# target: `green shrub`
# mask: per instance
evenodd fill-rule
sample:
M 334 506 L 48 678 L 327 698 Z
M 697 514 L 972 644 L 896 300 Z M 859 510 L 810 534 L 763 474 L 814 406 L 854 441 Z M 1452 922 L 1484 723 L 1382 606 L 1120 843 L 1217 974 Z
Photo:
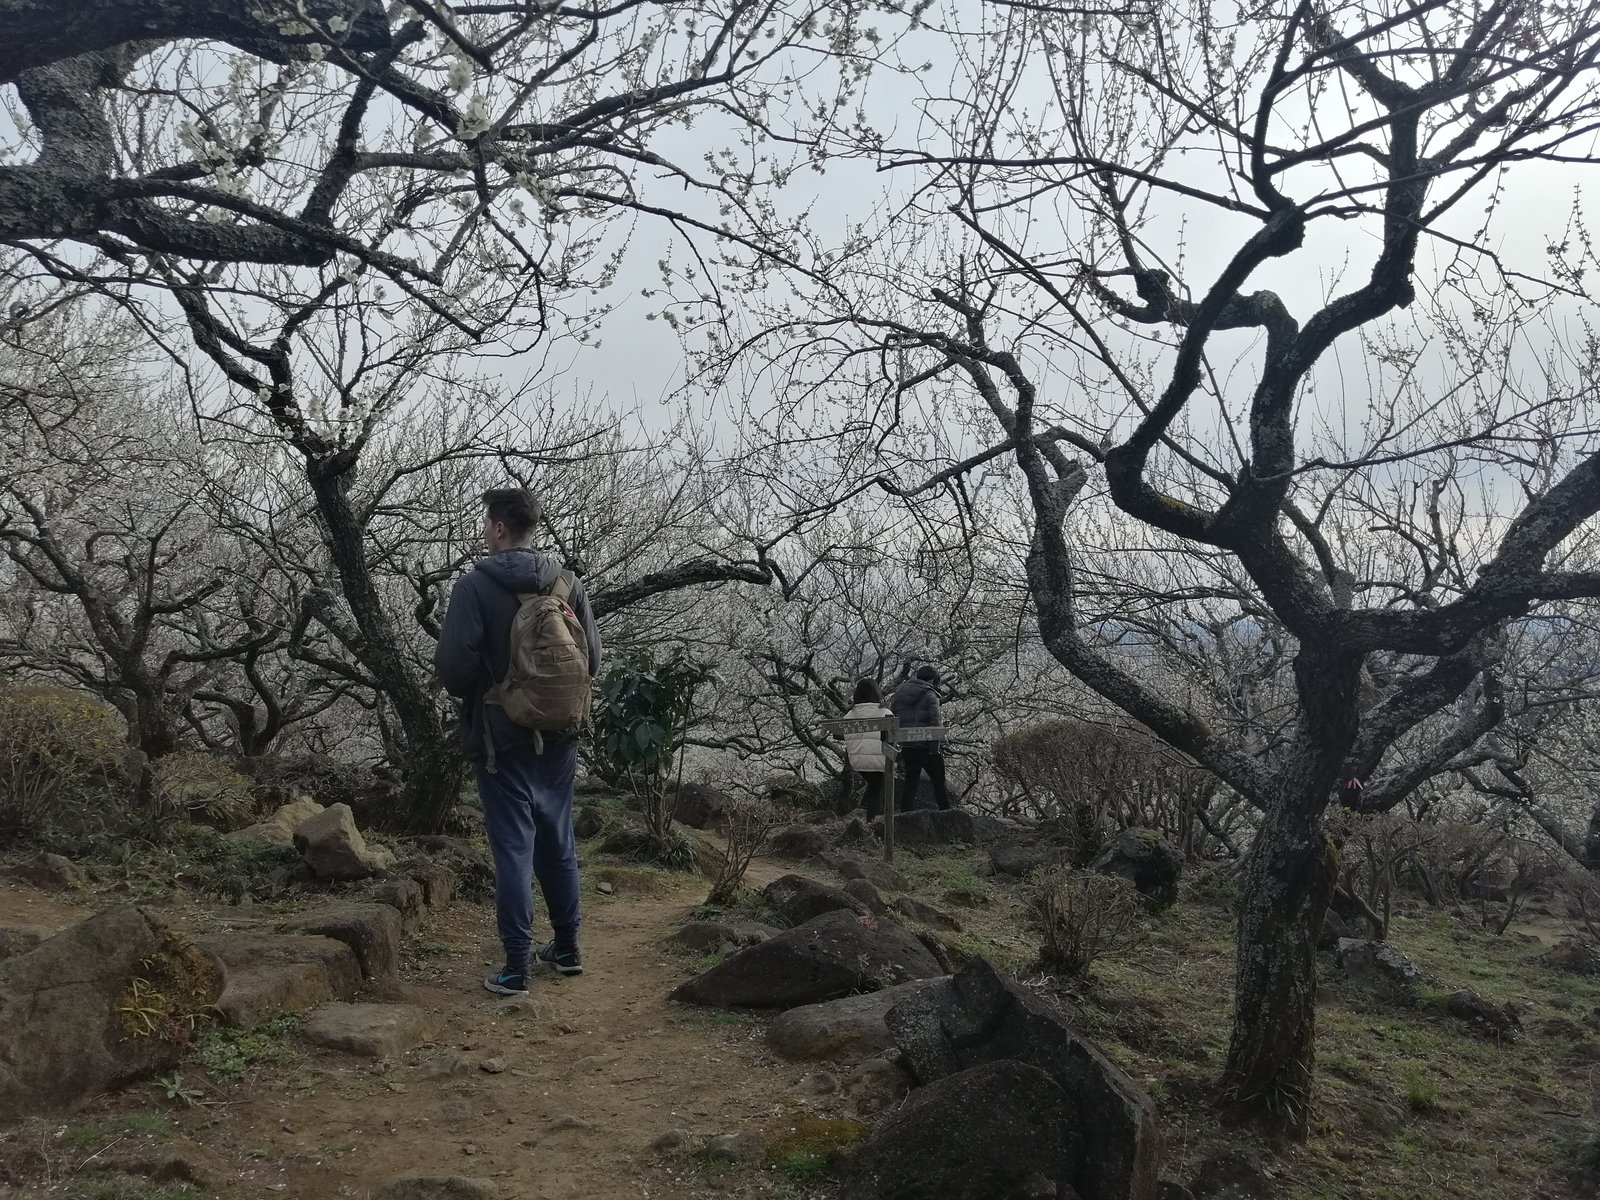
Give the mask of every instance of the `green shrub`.
M 1440 1106 L 1437 1086 L 1433 1081 L 1425 1077 L 1417 1067 L 1411 1067 L 1404 1073 L 1402 1081 L 1404 1086 L 1407 1105 L 1415 1113 L 1424 1113 L 1436 1111 Z
M 223 761 L 210 754 L 185 752 L 167 756 L 157 761 L 152 768 L 155 801 L 159 815 L 187 817 L 191 821 L 225 830 L 234 830 L 250 824 L 256 815 L 257 807 L 250 780 Z
M 114 709 L 86 693 L 50 686 L 0 687 L 0 832 L 37 835 L 50 827 L 79 826 L 125 812 L 131 795 L 126 772 L 128 752 L 126 723 Z

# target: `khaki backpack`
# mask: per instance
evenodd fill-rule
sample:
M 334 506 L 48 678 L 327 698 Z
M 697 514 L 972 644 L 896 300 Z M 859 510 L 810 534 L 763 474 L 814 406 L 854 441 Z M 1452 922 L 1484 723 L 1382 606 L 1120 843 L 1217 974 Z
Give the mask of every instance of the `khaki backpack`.
M 542 753 L 544 733 L 573 733 L 583 725 L 589 713 L 591 686 L 586 634 L 569 601 L 575 581 L 572 572 L 563 571 L 545 592 L 516 593 L 519 603 L 510 631 L 507 675 L 485 693 L 484 704 L 499 704 L 513 722 L 532 731 L 536 750 Z M 494 771 L 495 751 L 488 721 L 484 725 L 488 769 Z

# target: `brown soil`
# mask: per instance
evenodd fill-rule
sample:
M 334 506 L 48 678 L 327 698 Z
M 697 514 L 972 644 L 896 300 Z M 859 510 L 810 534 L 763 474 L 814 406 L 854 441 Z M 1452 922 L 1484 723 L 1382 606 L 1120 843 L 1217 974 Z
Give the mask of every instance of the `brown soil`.
M 685 1151 L 665 1156 L 650 1145 L 669 1128 L 700 1135 L 785 1128 L 792 1114 L 838 1103 L 800 1096 L 799 1082 L 810 1070 L 767 1053 L 759 1020 L 673 1006 L 665 996 L 700 964 L 662 948 L 704 893 L 704 882 L 687 877 L 663 896 L 646 896 L 622 883 L 614 896 L 585 895 L 584 976 L 536 980 L 537 1011 L 506 1016 L 480 980 L 498 961 L 491 909 L 459 902 L 408 940 L 400 997 L 422 1002 L 440 1019 L 437 1042 L 381 1065 L 296 1042 L 287 1060 L 259 1067 L 241 1084 L 218 1084 L 193 1065 L 183 1076 L 206 1094 L 191 1107 L 164 1099 L 161 1087 L 138 1088 L 99 1103 L 75 1121 L 106 1128 L 107 1156 L 157 1144 L 114 1133 L 131 1110 L 163 1109 L 179 1133 L 158 1143 L 206 1165 L 214 1196 L 358 1197 L 392 1175 L 416 1172 L 497 1178 L 508 1196 L 558 1200 L 667 1200 L 714 1195 L 801 1197 L 829 1194 L 770 1166 L 709 1164 Z M 57 1118 L 0 1137 L 0 1179 L 32 1184 L 15 1195 L 94 1195 L 73 1182 L 79 1161 L 94 1154 L 93 1137 L 76 1136 L 73 1150 L 60 1143 L 74 1122 Z M 27 888 L 0 889 L 0 919 L 58 928 L 113 898 L 50 898 Z M 505 1060 L 501 1073 L 485 1073 L 481 1064 L 495 1056 Z M 759 863 L 751 881 L 783 873 Z M 180 923 L 207 923 L 197 910 Z M 58 1183 L 41 1187 L 46 1169 Z

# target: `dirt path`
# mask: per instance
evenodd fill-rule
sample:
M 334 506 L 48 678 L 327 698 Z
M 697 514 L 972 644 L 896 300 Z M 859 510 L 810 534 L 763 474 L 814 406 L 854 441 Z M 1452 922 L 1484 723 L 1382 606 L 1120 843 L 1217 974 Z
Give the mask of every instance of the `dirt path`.
M 705 1164 L 687 1153 L 663 1154 L 651 1144 L 673 1128 L 695 1135 L 785 1130 L 796 1113 L 832 1114 L 836 1101 L 803 1094 L 801 1082 L 812 1068 L 779 1060 L 766 1049 L 762 1020 L 673 1005 L 665 997 L 703 963 L 664 946 L 704 894 L 704 880 L 622 871 L 615 896 L 595 893 L 596 872 L 585 871 L 584 974 L 580 978 L 536 977 L 533 1006 L 512 1012 L 480 982 L 499 957 L 491 906 L 458 902 L 406 939 L 400 983 L 366 999 L 419 1002 L 438 1020 L 432 1043 L 381 1065 L 288 1038 L 282 1058 L 256 1065 L 242 1083 L 218 1084 L 195 1063 L 183 1068 L 184 1080 L 204 1093 L 192 1107 L 167 1099 L 159 1085 L 135 1086 L 72 1117 L 37 1122 L 21 1133 L 42 1145 L 66 1138 L 50 1171 L 56 1185 L 20 1194 L 78 1197 L 73 1164 L 101 1149 L 76 1126 L 120 1130 L 130 1114 L 160 1112 L 172 1128 L 156 1145 L 202 1165 L 209 1196 L 360 1197 L 391 1176 L 410 1172 L 496 1178 L 508 1197 L 544 1200 L 676 1200 L 713 1195 L 804 1197 L 829 1195 L 825 1186 L 757 1165 Z M 0 920 L 53 931 L 124 899 L 116 894 L 44 893 L 29 887 L 0 885 Z M 211 928 L 240 912 L 179 902 L 160 906 L 182 927 Z M 747 879 L 757 888 L 791 868 L 758 860 Z M 116 1137 L 119 1155 L 145 1139 Z M 491 1058 L 504 1061 L 496 1073 L 482 1069 Z
M 696 965 L 662 950 L 663 939 L 684 921 L 705 885 L 696 879 L 665 896 L 586 894 L 583 977 L 536 980 L 536 1010 L 510 1015 L 479 983 L 499 955 L 489 907 L 459 903 L 410 940 L 402 979 L 440 1020 L 436 1043 L 385 1066 L 311 1048 L 224 1093 L 225 1105 L 181 1121 L 230 1183 L 224 1195 L 357 1196 L 390 1176 L 410 1171 L 498 1178 L 511 1196 L 555 1200 L 670 1200 L 714 1194 L 799 1196 L 811 1193 L 754 1166 L 723 1173 L 654 1152 L 650 1143 L 669 1128 L 709 1134 L 771 1127 L 804 1106 L 796 1088 L 806 1068 L 781 1062 L 767 1053 L 759 1021 L 671 1006 L 665 997 Z M 506 1067 L 487 1074 L 481 1064 L 498 1056 Z

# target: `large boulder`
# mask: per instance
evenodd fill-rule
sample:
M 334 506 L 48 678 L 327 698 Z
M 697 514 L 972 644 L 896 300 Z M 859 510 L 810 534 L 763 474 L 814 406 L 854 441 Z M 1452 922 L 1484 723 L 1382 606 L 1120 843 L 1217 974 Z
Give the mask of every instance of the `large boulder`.
M 392 873 L 405 876 L 416 882 L 422 890 L 422 902 L 425 907 L 441 909 L 449 907 L 454 897 L 456 886 L 456 873 L 448 865 L 423 857 L 413 857 L 391 868 Z
M 383 848 L 369 848 L 356 825 L 352 811 L 348 805 L 340 803 L 331 806 L 301 822 L 294 831 L 292 844 L 314 874 L 320 879 L 347 880 L 366 878 L 393 865 L 394 855 Z
M 825 862 L 847 881 L 861 879 L 869 882 L 879 889 L 893 892 L 906 891 L 910 884 L 894 867 L 876 858 L 866 858 L 852 853 L 839 852 L 825 856 Z
M 679 790 L 674 803 L 674 819 L 687 826 L 698 829 L 707 829 L 721 823 L 730 806 L 729 798 L 717 789 L 699 783 L 687 783 Z
M 896 843 L 904 847 L 937 846 L 978 841 L 976 823 L 972 814 L 962 808 L 942 810 L 935 808 L 896 813 L 894 831 Z
M 874 885 L 865 879 L 854 879 L 847 881 L 843 890 L 849 895 L 863 904 L 874 916 L 887 917 L 890 911 L 887 903 Z
M 301 794 L 299 797 L 278 807 L 267 819 L 223 835 L 235 842 L 277 846 L 286 849 L 295 848 L 294 835 L 301 825 L 325 811 L 324 806 Z
M 1152 1100 L 1087 1038 L 1077 1033 L 1039 997 L 1002 976 L 987 960 L 975 958 L 952 978 L 902 1000 L 887 1013 L 888 1027 L 914 1076 L 925 1085 L 980 1064 L 1010 1059 L 1036 1067 L 1053 1079 L 1074 1106 L 1086 1149 L 1081 1169 L 1073 1184 L 1085 1200 L 1155 1200 L 1162 1150 L 1158 1119 Z
M 1070 861 L 1070 851 L 1058 846 L 1021 843 L 1017 842 L 1006 842 L 991 846 L 988 852 L 993 870 L 996 875 L 1024 877 L 1041 868 Z
M 820 785 L 796 775 L 786 775 L 770 778 L 763 788 L 769 802 L 777 806 L 801 810 L 817 811 L 826 808 L 826 798 Z
M 1522 1029 L 1520 1017 L 1515 1007 L 1494 1003 L 1471 989 L 1458 989 L 1451 993 L 1445 1002 L 1446 1012 L 1465 1022 L 1481 1035 L 1503 1041 L 1514 1041 L 1521 1037 Z
M 1050 1198 L 1078 1194 L 1071 1189 L 1082 1172 L 1085 1149 L 1077 1108 L 1048 1073 L 1016 1060 L 998 1060 L 952 1074 L 912 1092 L 904 1104 L 884 1120 L 853 1160 L 848 1194 L 855 1200 L 916 1200 L 932 1196 L 944 1200 L 1018 1200 L 1023 1197 Z
M 821 856 L 829 845 L 829 835 L 827 830 L 819 826 L 807 824 L 796 824 L 782 827 L 772 832 L 768 838 L 765 848 L 771 855 L 802 861 Z
M 858 915 L 868 915 L 870 908 L 854 896 L 801 875 L 789 874 L 772 881 L 763 889 L 762 894 L 769 907 L 789 925 L 797 926 L 827 912 L 845 911 Z
M 1368 939 L 1347 938 L 1338 941 L 1335 952 L 1339 966 L 1354 984 L 1382 1001 L 1407 1006 L 1416 1004 L 1423 989 L 1434 984 L 1432 978 L 1391 944 Z
M 1556 943 L 1545 956 L 1545 961 L 1554 968 L 1576 974 L 1587 975 L 1600 975 L 1600 948 L 1585 939 L 1567 938 Z
M 1123 831 L 1114 843 L 1099 855 L 1091 864 L 1091 869 L 1107 874 L 1116 875 L 1129 880 L 1138 892 L 1157 907 L 1167 908 L 1178 899 L 1178 886 L 1184 863 L 1182 853 L 1154 830 L 1134 828 Z
M 939 963 L 919 940 L 898 927 L 843 911 L 829 912 L 757 945 L 744 949 L 677 988 L 670 998 L 683 1002 L 717 1007 L 788 1008 L 885 988 L 914 979 L 930 978 L 942 973 Z
M 190 1020 L 208 1011 L 222 993 L 223 973 L 214 960 L 164 927 L 153 915 L 132 906 L 119 906 L 98 914 L 0 963 L 0 1123 L 32 1113 L 62 1109 L 133 1080 L 171 1067 L 179 1061 Z
M 779 1055 L 790 1060 L 815 1060 L 874 1055 L 893 1048 L 894 1043 L 886 1022 L 887 1013 L 895 1004 L 940 980 L 913 981 L 882 990 L 794 1008 L 775 1018 L 767 1027 L 768 1042 Z

